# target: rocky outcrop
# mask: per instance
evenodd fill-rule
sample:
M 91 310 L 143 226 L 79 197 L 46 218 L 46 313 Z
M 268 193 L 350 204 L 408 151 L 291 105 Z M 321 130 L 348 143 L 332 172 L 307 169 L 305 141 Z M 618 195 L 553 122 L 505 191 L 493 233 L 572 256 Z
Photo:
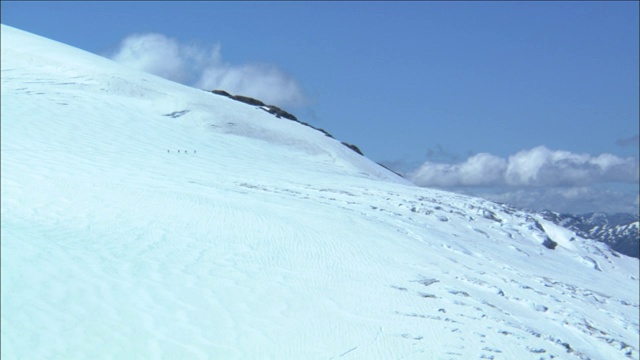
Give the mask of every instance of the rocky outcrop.
M 295 116 L 283 110 L 276 106 L 272 105 L 265 105 L 266 111 L 274 115 L 278 118 L 285 118 L 291 120 L 300 122 Z
M 295 121 L 299 120 L 293 115 L 289 113 L 274 105 L 268 105 L 261 101 L 257 99 L 241 95 L 232 95 L 227 92 L 223 90 L 212 90 L 211 92 L 215 94 L 224 96 L 232 99 L 238 101 L 251 105 L 259 107 L 264 110 L 274 115 L 279 118 L 284 118 Z
M 293 115 L 274 105 L 268 105 L 261 101 L 250 97 L 239 95 L 233 95 L 223 90 L 212 90 L 211 93 L 218 95 L 224 96 L 237 101 L 250 105 L 255 106 L 279 118 L 283 118 L 297 122 L 301 124 L 312 128 L 323 133 L 326 136 L 334 138 L 332 135 L 323 129 L 315 127 L 305 122 L 300 121 Z M 364 156 L 361 150 L 355 145 L 344 142 L 340 142 L 345 146 L 357 153 Z
M 223 90 L 212 90 L 211 92 L 215 94 L 225 96 L 231 98 L 233 98 L 233 95 L 232 95 L 227 92 Z
M 265 106 L 265 105 L 262 101 L 252 98 L 244 96 L 238 95 L 231 97 L 236 100 L 250 105 L 259 106 Z
M 360 149 L 355 145 L 344 142 L 341 142 L 343 145 L 349 148 L 355 152 L 361 155 L 364 155 Z

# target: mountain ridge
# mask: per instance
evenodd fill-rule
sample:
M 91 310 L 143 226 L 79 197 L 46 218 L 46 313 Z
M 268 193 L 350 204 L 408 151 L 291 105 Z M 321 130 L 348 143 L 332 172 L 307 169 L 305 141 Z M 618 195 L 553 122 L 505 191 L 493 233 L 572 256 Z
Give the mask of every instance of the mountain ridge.
M 335 137 L 322 128 L 318 128 L 305 122 L 298 120 L 297 117 L 274 105 L 268 105 L 260 100 L 242 95 L 232 95 L 226 91 L 217 89 L 210 92 L 214 94 L 224 96 L 237 101 L 254 106 L 276 116 L 276 118 L 283 118 L 294 121 L 318 131 L 331 138 Z M 341 141 L 342 144 L 360 155 L 364 155 L 360 149 L 355 145 Z M 379 165 L 388 170 L 390 170 L 384 166 L 380 164 Z M 395 174 L 400 175 L 394 172 Z

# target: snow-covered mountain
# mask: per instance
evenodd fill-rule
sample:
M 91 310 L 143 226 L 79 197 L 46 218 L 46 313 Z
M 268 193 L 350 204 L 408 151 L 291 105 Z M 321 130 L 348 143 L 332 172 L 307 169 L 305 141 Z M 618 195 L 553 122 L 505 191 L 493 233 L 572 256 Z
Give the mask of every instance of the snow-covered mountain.
M 1 29 L 1 354 L 3 359 L 484 359 L 639 359 L 639 260 L 612 252 L 607 245 L 582 238 L 538 215 L 472 197 L 416 187 L 314 128 L 270 114 L 265 109 L 128 69 L 107 59 L 3 25 Z
M 606 243 L 614 250 L 620 253 L 637 258 L 639 258 L 639 242 L 640 234 L 638 217 L 630 214 L 619 213 L 617 214 L 593 213 L 576 215 L 549 211 L 540 212 L 545 219 L 576 232 L 576 234 L 584 238 L 597 240 Z

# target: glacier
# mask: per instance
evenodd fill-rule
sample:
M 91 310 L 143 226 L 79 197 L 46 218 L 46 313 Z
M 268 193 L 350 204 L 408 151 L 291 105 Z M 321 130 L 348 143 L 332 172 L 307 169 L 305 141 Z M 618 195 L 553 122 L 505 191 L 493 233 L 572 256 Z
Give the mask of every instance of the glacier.
M 6 359 L 117 359 L 140 358 L 187 359 L 639 359 L 639 261 L 617 253 L 604 244 L 585 239 L 536 215 L 481 199 L 416 186 L 312 128 L 270 114 L 260 108 L 168 81 L 52 40 L 1 25 L 1 358 Z

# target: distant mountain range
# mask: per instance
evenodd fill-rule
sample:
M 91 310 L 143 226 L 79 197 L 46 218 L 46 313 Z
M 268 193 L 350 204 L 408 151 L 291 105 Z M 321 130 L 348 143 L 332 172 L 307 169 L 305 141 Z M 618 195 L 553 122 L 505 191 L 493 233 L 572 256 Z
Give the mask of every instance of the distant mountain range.
M 611 214 L 600 213 L 598 212 L 578 215 L 572 214 L 565 214 L 548 211 L 544 211 L 540 213 L 545 219 L 575 232 L 580 237 L 592 239 L 606 243 L 614 250 L 620 253 L 637 258 L 639 258 L 639 220 L 638 216 L 623 213 Z

